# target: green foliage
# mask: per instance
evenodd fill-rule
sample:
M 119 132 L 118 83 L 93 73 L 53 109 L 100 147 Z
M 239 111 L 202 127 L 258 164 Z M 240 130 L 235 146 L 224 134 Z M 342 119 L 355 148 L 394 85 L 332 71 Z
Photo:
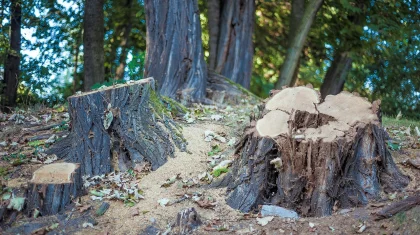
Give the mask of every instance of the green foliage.
M 223 150 L 218 146 L 220 145 L 215 144 L 217 145 L 213 145 L 211 151 L 208 152 L 208 156 L 213 156 L 221 152 Z

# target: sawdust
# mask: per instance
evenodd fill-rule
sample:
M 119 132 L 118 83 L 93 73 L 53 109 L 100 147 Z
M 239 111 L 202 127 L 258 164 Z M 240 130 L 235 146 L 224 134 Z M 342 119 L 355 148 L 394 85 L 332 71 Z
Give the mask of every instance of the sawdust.
M 188 145 L 187 149 L 191 152 L 176 152 L 175 158 L 170 158 L 166 164 L 142 178 L 138 185 L 144 192 L 145 198 L 133 207 L 139 211 L 139 216 L 132 216 L 133 208 L 123 206 L 121 202 L 111 201 L 109 210 L 102 217 L 98 218 L 99 225 L 97 229 L 103 231 L 107 231 L 111 234 L 137 234 L 148 226 L 153 225 L 162 229 L 166 229 L 168 225 L 174 221 L 178 212 L 185 208 L 191 207 L 195 207 L 203 221 L 219 218 L 231 219 L 236 217 L 237 212 L 225 204 L 225 193 L 226 189 L 206 189 L 198 187 L 194 187 L 187 189 L 180 187 L 175 183 L 167 188 L 161 186 L 166 179 L 178 174 L 184 179 L 192 178 L 207 170 L 207 152 L 211 150 L 211 142 L 204 142 L 204 130 L 210 130 L 221 134 L 229 132 L 225 126 L 206 122 L 205 123 L 193 124 L 184 126 L 183 131 L 183 135 L 188 141 Z M 159 205 L 158 200 L 164 198 L 170 199 L 172 201 L 181 197 L 186 193 L 193 193 L 200 192 L 215 199 L 218 205 L 213 209 L 203 209 L 191 200 L 185 200 L 179 203 L 164 207 Z M 98 231 L 93 229 L 84 229 L 79 234 L 94 233 Z M 88 196 L 84 196 L 83 200 L 90 200 Z

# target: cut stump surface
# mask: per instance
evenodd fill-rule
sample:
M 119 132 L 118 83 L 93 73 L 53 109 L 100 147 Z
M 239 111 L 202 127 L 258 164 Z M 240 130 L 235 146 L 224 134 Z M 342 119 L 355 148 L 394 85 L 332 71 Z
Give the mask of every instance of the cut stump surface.
M 28 183 L 28 190 L 27 211 L 29 215 L 33 214 L 37 209 L 43 216 L 52 215 L 64 210 L 66 206 L 70 204 L 75 197 L 82 195 L 82 184 L 80 174 L 80 168 L 78 164 L 70 163 L 53 163 L 55 164 L 45 165 L 34 172 L 32 180 Z
M 236 150 L 237 157 L 234 162 L 232 172 L 226 176 L 231 179 L 223 182 L 229 182 L 227 203 L 232 207 L 247 212 L 263 204 L 271 204 L 293 209 L 305 216 L 322 216 L 331 214 L 334 205 L 343 208 L 366 204 L 371 199 L 377 198 L 382 189 L 388 192 L 400 190 L 408 184 L 409 178 L 403 175 L 396 166 L 386 145 L 386 132 L 381 126 L 378 102 L 373 105 L 362 97 L 346 92 L 333 96 L 327 96 L 323 103 L 318 92 L 308 87 L 295 87 L 273 92 L 271 98 L 261 107 L 258 116 L 253 118 Z

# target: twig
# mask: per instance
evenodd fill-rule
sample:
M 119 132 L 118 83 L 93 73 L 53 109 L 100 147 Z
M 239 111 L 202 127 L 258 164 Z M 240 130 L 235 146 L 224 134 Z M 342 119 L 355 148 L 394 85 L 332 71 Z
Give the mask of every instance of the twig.
M 389 218 L 400 212 L 409 210 L 410 209 L 417 205 L 420 205 L 420 195 L 414 195 L 416 196 L 411 196 L 406 198 L 406 199 L 396 202 L 386 207 L 380 211 L 376 213 L 376 215 L 375 220 L 379 220 Z

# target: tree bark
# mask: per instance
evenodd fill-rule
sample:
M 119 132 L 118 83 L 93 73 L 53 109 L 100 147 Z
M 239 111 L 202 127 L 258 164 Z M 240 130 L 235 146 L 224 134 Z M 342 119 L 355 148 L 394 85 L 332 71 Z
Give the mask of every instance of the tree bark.
M 116 80 L 120 80 L 124 78 L 127 57 L 129 50 L 129 43 L 130 35 L 132 27 L 131 18 L 131 14 L 132 0 L 127 0 L 126 3 L 126 14 L 127 20 L 126 24 L 124 28 L 124 37 L 122 40 L 120 44 L 121 50 L 121 54 L 119 60 L 119 65 L 116 70 L 115 78 Z
M 158 88 L 161 94 L 173 98 L 178 98 L 186 102 L 201 102 L 205 97 L 205 89 L 207 77 L 207 70 L 202 47 L 201 34 L 201 28 L 197 0 L 185 1 L 170 0 L 166 1 L 150 0 L 145 1 L 147 33 L 147 50 L 145 68 L 145 77 L 154 77 L 158 83 Z
M 315 19 L 317 13 L 323 2 L 323 0 L 314 0 L 308 2 L 310 3 L 306 5 L 304 13 L 293 39 L 292 44 L 288 46 L 288 49 L 286 57 L 281 69 L 279 78 L 275 85 L 276 89 L 280 89 L 284 86 L 292 86 L 293 75 L 298 64 L 299 58 L 308 34 L 311 27 Z
M 305 9 L 305 0 L 292 0 L 291 15 L 290 14 L 289 25 L 288 46 L 292 45 L 293 44 L 293 40 L 296 34 L 297 34 L 297 30 L 300 23 L 301 24 L 302 19 Z M 297 80 L 299 72 L 300 62 L 300 56 L 299 58 L 290 85 L 291 87 L 294 86 Z
M 321 95 L 323 99 L 328 95 L 335 95 L 341 92 L 343 89 L 346 78 L 352 66 L 352 58 L 350 58 L 348 52 L 344 52 L 336 51 L 336 55 L 335 55 L 331 65 L 328 69 L 323 82 L 321 86 Z
M 20 60 L 21 38 L 21 0 L 12 0 L 10 7 L 11 17 L 10 40 L 10 48 L 8 52 L 5 64 L 3 85 L 2 94 L 3 92 L 2 104 L 4 111 L 6 107 L 12 107 L 16 106 L 17 96 L 17 89 L 19 84 L 20 68 Z
M 254 25 L 255 3 L 254 1 L 236 0 L 230 1 L 223 1 L 220 8 L 221 12 L 220 15 L 220 20 L 209 18 L 209 23 L 212 27 L 209 28 L 210 36 L 210 64 L 215 71 L 248 89 L 249 87 L 252 73 L 253 53 L 253 47 L 252 38 Z M 217 17 L 217 14 L 212 12 L 217 10 L 215 6 L 210 9 L 210 2 L 209 4 L 209 17 L 212 16 Z M 214 36 L 218 36 L 216 56 L 212 55 L 215 47 L 214 42 Z M 217 24 L 217 20 L 220 25 L 217 27 L 212 25 Z M 215 30 L 219 30 L 220 31 L 216 34 Z M 214 57 L 215 58 L 214 65 L 213 63 Z M 216 22 L 210 22 L 214 20 Z
M 149 78 L 138 81 L 109 87 L 95 91 L 72 96 L 68 98 L 71 127 L 69 136 L 57 143 L 49 150 L 48 154 L 56 154 L 60 159 L 64 159 L 69 162 L 79 163 L 82 175 L 97 175 L 104 174 L 114 171 L 125 171 L 133 167 L 137 164 L 150 163 L 153 170 L 163 165 L 167 160 L 168 156 L 174 157 L 175 146 L 185 151 L 185 143 L 179 128 L 174 122 L 159 96 L 154 90 L 154 78 Z
M 82 35 L 76 34 L 77 36 L 74 47 L 75 52 L 74 53 L 74 59 L 73 78 L 73 93 L 76 93 L 80 88 L 80 78 L 78 73 L 77 72 L 78 67 L 79 63 L 80 48 L 81 44 L 80 46 L 82 40 L 80 40 Z
M 89 0 L 85 2 L 84 23 L 84 32 L 83 36 L 84 48 L 84 90 L 87 91 L 91 89 L 94 84 L 101 83 L 105 80 L 104 57 L 104 9 L 103 11 L 104 4 L 104 0 Z
M 43 166 L 34 172 L 32 180 L 28 183 L 27 206 L 26 210 L 28 215 L 33 215 L 34 211 L 38 210 L 42 216 L 53 215 L 65 210 L 68 205 L 72 203 L 72 200 L 84 193 L 82 189 L 83 185 L 82 178 L 80 175 L 80 169 L 78 164 L 68 163 L 55 163 Z
M 221 10 L 221 0 L 209 0 L 207 1 L 208 7 L 208 17 L 209 39 L 209 68 L 213 70 L 216 68 L 217 46 L 218 46 L 219 34 L 219 29 Z
M 362 98 L 344 91 L 336 96 L 328 96 L 323 103 L 315 90 L 307 87 L 294 87 L 274 92 L 272 97 L 262 106 L 260 114 L 251 118 L 251 123 L 246 129 L 243 137 L 236 147 L 236 157 L 231 171 L 222 182 L 228 182 L 228 194 L 227 203 L 233 208 L 246 212 L 258 208 L 258 205 L 268 204 L 277 205 L 295 210 L 304 216 L 320 216 L 331 215 L 334 205 L 345 208 L 368 204 L 369 200 L 379 198 L 381 191 L 390 192 L 401 190 L 409 184 L 409 178 L 400 172 L 387 148 L 385 141 L 387 134 L 380 124 L 378 102 L 373 104 Z

